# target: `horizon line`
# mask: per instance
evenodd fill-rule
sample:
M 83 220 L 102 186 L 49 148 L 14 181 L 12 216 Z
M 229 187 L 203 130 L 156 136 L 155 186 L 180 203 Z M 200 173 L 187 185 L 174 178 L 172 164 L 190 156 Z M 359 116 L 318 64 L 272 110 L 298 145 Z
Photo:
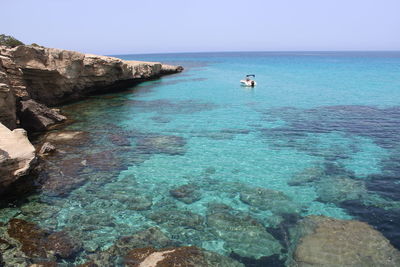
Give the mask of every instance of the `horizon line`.
M 262 53 L 260 52 L 269 53 L 301 53 L 308 52 L 308 53 L 315 52 L 320 53 L 343 52 L 400 52 L 400 50 L 261 50 L 257 51 L 253 50 L 249 51 L 243 50 L 233 50 L 231 51 L 202 51 L 180 52 L 157 52 L 135 53 L 127 53 L 109 54 L 105 54 L 105 56 L 110 56 L 133 55 L 150 55 L 173 54 L 189 54 L 222 53 Z

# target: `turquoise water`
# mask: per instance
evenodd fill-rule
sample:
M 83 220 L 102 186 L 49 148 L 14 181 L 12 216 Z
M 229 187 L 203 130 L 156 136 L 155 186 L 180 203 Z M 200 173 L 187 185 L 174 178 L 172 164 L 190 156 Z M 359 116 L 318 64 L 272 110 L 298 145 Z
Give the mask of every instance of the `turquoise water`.
M 186 70 L 182 73 L 143 83 L 125 92 L 99 96 L 63 107 L 64 113 L 75 121 L 61 131 L 84 131 L 82 140 L 58 145 L 59 152 L 49 158 L 47 171 L 42 174 L 43 190 L 18 207 L 7 210 L 9 214 L 36 222 L 42 226 L 57 230 L 67 230 L 84 244 L 85 251 L 75 261 L 88 254 L 107 249 L 120 237 L 154 226 L 158 227 L 179 245 L 194 245 L 237 258 L 258 260 L 275 257 L 282 265 L 290 256 L 290 248 L 295 242 L 288 232 L 300 217 L 313 214 L 366 221 L 381 231 L 396 247 L 400 248 L 399 228 L 400 220 L 400 53 L 349 53 L 223 53 L 144 55 L 124 55 L 120 58 L 182 64 Z M 240 87 L 239 80 L 249 73 L 255 74 L 258 85 L 254 88 Z

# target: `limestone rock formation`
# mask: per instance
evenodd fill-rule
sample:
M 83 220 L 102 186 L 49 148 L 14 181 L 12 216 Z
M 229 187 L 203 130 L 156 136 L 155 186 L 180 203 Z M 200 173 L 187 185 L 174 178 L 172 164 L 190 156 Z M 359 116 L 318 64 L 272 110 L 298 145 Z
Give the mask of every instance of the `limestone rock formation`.
M 0 123 L 0 195 L 6 187 L 28 173 L 34 165 L 36 161 L 35 149 L 29 141 L 24 130 L 22 129 L 16 129 L 12 131 Z
M 367 224 L 359 221 L 351 221 L 339 220 L 322 216 L 308 216 L 300 222 L 299 228 L 304 234 L 300 239 L 294 253 L 294 261 L 293 266 L 305 267 L 312 266 L 400 266 L 400 252 L 394 248 L 386 238 L 380 233 Z
M 183 71 L 183 67 L 182 66 L 178 66 L 170 65 L 163 64 L 161 70 L 161 74 L 170 74 L 177 73 Z
M 3 123 L 7 127 L 12 129 L 16 128 L 16 104 L 14 94 L 8 78 L 3 68 L 1 58 L 0 59 L 0 123 Z
M 0 46 L 0 122 L 14 129 L 17 121 L 15 114 L 15 99 L 24 101 L 32 99 L 42 104 L 50 106 L 56 105 L 81 98 L 93 93 L 97 93 L 131 86 L 142 80 L 154 78 L 167 74 L 180 72 L 184 69 L 179 66 L 162 65 L 161 63 L 155 62 L 126 61 L 113 57 L 84 54 L 77 52 L 37 46 L 18 46 L 14 48 Z M 23 123 L 26 118 L 21 118 Z
M 21 107 L 19 113 L 19 117 L 21 121 L 21 125 L 25 130 L 35 132 L 44 131 L 48 129 L 53 125 L 65 121 L 67 118 L 56 111 L 36 102 L 31 99 L 26 101 L 21 101 Z

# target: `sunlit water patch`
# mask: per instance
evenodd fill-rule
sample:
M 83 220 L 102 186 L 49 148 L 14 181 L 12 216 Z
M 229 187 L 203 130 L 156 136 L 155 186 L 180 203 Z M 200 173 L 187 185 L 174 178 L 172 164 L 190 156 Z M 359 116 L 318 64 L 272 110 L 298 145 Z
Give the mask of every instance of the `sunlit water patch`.
M 283 264 L 287 259 L 291 242 L 287 229 L 304 215 L 323 215 L 344 219 L 360 219 L 374 225 L 399 248 L 399 203 L 400 105 L 400 56 L 396 54 L 356 53 L 324 53 L 312 56 L 303 54 L 245 53 L 223 53 L 219 54 L 193 54 L 122 56 L 127 59 L 152 60 L 184 65 L 187 70 L 182 74 L 143 83 L 125 92 L 94 97 L 61 108 L 74 122 L 50 134 L 50 141 L 63 133 L 74 137 L 62 142 L 53 141 L 59 150 L 47 160 L 45 171 L 41 175 L 42 191 L 16 207 L 3 210 L 2 222 L 14 217 L 33 221 L 46 228 L 66 231 L 82 242 L 84 251 L 71 261 L 81 262 L 86 256 L 109 248 L 122 236 L 129 236 L 152 227 L 157 227 L 177 245 L 195 245 L 254 264 Z M 252 89 L 240 87 L 239 80 L 247 73 L 255 73 L 259 85 Z

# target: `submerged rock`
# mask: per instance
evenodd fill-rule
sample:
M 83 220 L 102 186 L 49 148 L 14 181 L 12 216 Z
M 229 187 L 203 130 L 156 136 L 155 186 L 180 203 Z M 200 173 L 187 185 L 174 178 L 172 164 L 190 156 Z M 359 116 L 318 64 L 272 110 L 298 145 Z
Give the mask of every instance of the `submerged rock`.
M 281 244 L 270 234 L 266 230 L 262 224 L 247 214 L 231 210 L 229 207 L 213 205 L 207 216 L 207 225 L 212 233 L 219 239 L 225 240 L 224 249 L 230 251 L 243 257 L 253 258 L 257 259 L 265 256 L 269 256 L 280 253 L 282 248 Z
M 124 236 L 118 239 L 115 244 L 105 251 L 89 256 L 89 260 L 93 263 L 99 266 L 115 266 L 121 263 L 123 258 L 127 253 L 133 249 L 141 248 L 146 247 L 153 247 L 157 248 L 170 247 L 175 245 L 158 227 L 153 227 L 136 233 L 131 236 Z
M 49 235 L 46 240 L 46 244 L 45 246 L 48 252 L 58 257 L 63 258 L 69 258 L 73 256 L 75 254 L 81 249 L 81 245 L 77 242 L 70 238 L 70 236 L 65 232 L 56 232 Z
M 254 187 L 254 188 L 243 186 L 240 190 L 240 199 L 242 202 L 261 210 L 268 210 L 276 214 L 293 213 L 299 213 L 300 209 L 289 197 L 282 192 L 260 187 Z
M 119 146 L 130 146 L 131 144 L 131 142 L 128 137 L 125 136 L 120 134 L 109 134 L 108 137 L 112 144 Z
M 67 233 L 63 232 L 51 232 L 40 228 L 35 224 L 19 219 L 11 219 L 8 225 L 8 234 L 10 237 L 19 241 L 21 245 L 21 250 L 27 257 L 35 259 L 35 258 L 42 259 L 55 259 L 56 257 L 65 258 L 70 258 L 81 249 L 81 245 L 69 237 Z
M 0 194 L 2 194 L 7 187 L 29 173 L 32 170 L 36 163 L 36 158 L 35 149 L 29 141 L 26 134 L 25 130 L 21 129 L 16 129 L 12 131 L 0 123 Z
M 170 190 L 170 194 L 177 199 L 187 204 L 190 204 L 197 201 L 201 199 L 201 193 L 197 191 L 197 187 L 195 185 L 191 184 L 186 184 Z
M 55 131 L 57 132 L 52 132 L 46 135 L 46 141 L 57 144 L 69 145 L 74 146 L 80 146 L 84 144 L 88 141 L 89 137 L 88 138 L 88 133 L 80 131 Z
M 152 198 L 148 196 L 140 195 L 136 195 L 138 196 L 129 196 L 129 198 L 126 202 L 127 205 L 129 209 L 134 210 L 141 211 L 145 210 L 149 210 L 152 206 L 153 205 Z
M 20 206 L 20 212 L 22 212 L 22 214 L 31 218 L 40 219 L 40 220 L 50 218 L 54 216 L 59 212 L 60 208 L 54 205 L 50 205 L 45 203 L 33 201 L 30 201 Z
M 181 247 L 161 249 L 159 250 L 149 247 L 147 248 L 142 248 L 131 250 L 126 256 L 124 261 L 126 266 L 135 267 L 144 266 L 153 267 L 174 266 L 211 267 L 219 266 L 230 267 L 236 267 L 243 266 L 242 264 L 230 258 L 208 251 L 195 247 Z
M 46 168 L 51 171 L 48 176 L 44 171 L 42 174 L 45 178 L 41 178 L 45 181 L 42 182 L 42 189 L 45 194 L 49 195 L 60 196 L 64 196 L 68 195 L 71 191 L 86 183 L 89 178 L 87 175 L 82 175 L 82 172 L 85 167 L 84 161 L 80 158 L 69 158 L 71 159 L 66 159 L 60 162 L 58 166 L 54 165 L 46 165 Z
M 327 176 L 315 184 L 317 192 L 319 196 L 319 200 L 323 202 L 339 204 L 340 203 L 347 200 L 352 200 L 361 199 L 367 196 L 367 190 L 363 181 L 359 180 L 352 179 L 346 176 L 339 176 Z
M 186 143 L 185 139 L 183 137 L 168 135 L 159 135 L 155 136 L 151 136 L 139 137 L 136 142 L 136 146 L 138 150 L 142 151 L 142 153 L 151 154 L 156 154 L 160 153 L 172 155 L 181 155 L 185 153 L 185 149 L 184 147 Z
M 187 228 L 198 230 L 204 230 L 204 217 L 200 215 L 187 210 L 173 209 L 159 210 L 161 211 L 149 213 L 149 214 L 145 216 L 152 220 L 158 224 L 160 224 L 164 227 L 170 229 L 171 231 L 178 227 L 182 227 Z
M 12 238 L 18 240 L 21 244 L 21 251 L 25 253 L 28 257 L 41 258 L 46 258 L 47 256 L 45 247 L 46 243 L 46 238 L 50 233 L 40 228 L 35 224 L 19 219 L 13 219 L 9 221 L 8 230 L 8 235 Z
M 109 151 L 104 151 L 90 154 L 87 159 L 88 165 L 89 167 L 94 168 L 101 171 L 106 171 L 119 170 L 122 168 L 123 164 L 122 160 L 119 159 L 113 150 L 107 150 Z
M 349 221 L 339 220 L 322 216 L 309 216 L 302 220 L 299 225 L 305 235 L 300 239 L 294 253 L 294 262 L 291 266 L 297 266 L 301 267 L 306 266 L 400 266 L 400 252 L 394 248 L 386 238 L 380 233 L 367 224 L 359 221 Z
M 322 178 L 325 174 L 324 170 L 322 168 L 318 167 L 309 167 L 311 168 L 307 168 L 300 172 L 295 174 L 288 182 L 288 185 L 293 186 L 297 186 L 304 185 L 308 183 L 317 181 Z

